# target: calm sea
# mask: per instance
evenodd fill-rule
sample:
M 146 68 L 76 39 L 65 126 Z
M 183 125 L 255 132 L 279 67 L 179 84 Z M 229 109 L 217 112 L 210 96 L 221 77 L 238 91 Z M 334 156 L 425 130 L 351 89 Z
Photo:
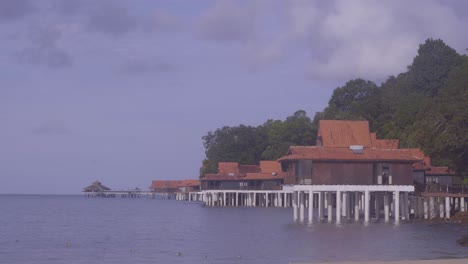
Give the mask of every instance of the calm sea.
M 468 257 L 468 248 L 459 247 L 454 241 L 464 233 L 468 234 L 467 227 L 445 224 L 404 223 L 398 226 L 390 224 L 377 223 L 366 226 L 362 224 L 344 224 L 340 226 L 324 223 L 311 226 L 292 223 L 292 210 L 280 208 L 209 208 L 197 203 L 166 200 L 85 198 L 81 196 L 35 195 L 0 195 L 0 263 L 45 263 L 49 264 L 100 263 L 118 264 L 139 263 L 261 263 L 285 264 L 291 261 L 391 260 Z

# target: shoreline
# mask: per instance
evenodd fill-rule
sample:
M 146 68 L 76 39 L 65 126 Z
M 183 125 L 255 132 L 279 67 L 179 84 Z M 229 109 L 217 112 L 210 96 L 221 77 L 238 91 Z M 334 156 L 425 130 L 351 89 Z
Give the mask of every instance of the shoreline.
M 465 258 L 461 259 L 443 259 L 421 260 L 411 260 L 389 261 L 367 261 L 357 262 L 353 261 L 349 262 L 291 262 L 288 264 L 464 264 L 468 263 L 468 258 Z

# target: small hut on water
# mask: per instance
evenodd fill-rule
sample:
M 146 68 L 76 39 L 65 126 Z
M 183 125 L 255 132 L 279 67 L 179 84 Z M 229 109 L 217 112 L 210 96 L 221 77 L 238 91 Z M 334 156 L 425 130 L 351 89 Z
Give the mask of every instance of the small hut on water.
M 99 181 L 95 181 L 90 185 L 84 188 L 83 191 L 87 196 L 101 196 L 103 195 L 105 191 L 107 191 L 111 190 L 110 188 L 103 185 Z

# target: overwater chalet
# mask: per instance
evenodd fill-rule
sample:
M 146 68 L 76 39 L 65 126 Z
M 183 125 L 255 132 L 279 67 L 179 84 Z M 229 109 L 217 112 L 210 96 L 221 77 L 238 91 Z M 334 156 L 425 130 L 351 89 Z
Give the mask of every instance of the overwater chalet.
M 423 161 L 423 155 L 417 155 L 409 149 L 398 149 L 398 140 L 387 140 L 377 139 L 375 134 L 370 132 L 368 121 L 320 120 L 316 146 L 294 146 L 290 147 L 287 155 L 279 159 L 286 178 L 293 178 L 295 183 L 293 203 L 294 219 L 304 221 L 304 210 L 306 203 L 309 208 L 308 220 L 313 221 L 313 205 L 317 203 L 319 220 L 326 216 L 331 222 L 334 214 L 337 224 L 341 222 L 342 217 L 350 218 L 352 215 L 357 221 L 363 213 L 365 222 L 369 221 L 371 214 L 375 218 L 379 218 L 383 209 L 385 221 L 392 215 L 397 223 L 401 219 L 409 219 L 409 192 L 414 192 L 413 179 L 413 164 Z M 336 208 L 335 214 L 332 208 Z
M 414 164 L 414 171 L 413 176 L 414 184 L 418 185 L 437 184 L 447 186 L 453 186 L 453 177 L 455 174 L 455 172 L 447 167 L 441 166 L 431 166 L 431 159 L 427 156 L 419 149 L 411 149 L 416 155 L 424 157 L 422 161 Z
M 318 133 L 317 146 L 294 146 L 290 147 L 287 155 L 279 159 L 287 177 L 295 177 L 296 184 L 326 184 L 335 185 L 339 184 L 354 185 L 413 185 L 412 175 L 414 163 L 422 161 L 423 156 L 418 156 L 409 149 L 398 149 L 398 140 L 377 140 L 374 133 L 370 133 L 368 121 L 353 121 L 321 120 Z
M 186 197 L 189 192 L 196 192 L 200 191 L 200 181 L 195 179 L 188 179 L 184 180 L 153 180 L 150 188 L 153 193 L 158 194 L 162 197 L 169 199 L 173 199 L 182 200 L 187 199 Z
M 284 182 L 284 174 L 282 171 L 280 162 L 274 161 L 260 161 L 260 165 L 241 165 L 236 162 L 218 162 L 218 174 L 206 174 L 205 177 L 200 178 L 202 190 L 281 190 L 281 187 Z

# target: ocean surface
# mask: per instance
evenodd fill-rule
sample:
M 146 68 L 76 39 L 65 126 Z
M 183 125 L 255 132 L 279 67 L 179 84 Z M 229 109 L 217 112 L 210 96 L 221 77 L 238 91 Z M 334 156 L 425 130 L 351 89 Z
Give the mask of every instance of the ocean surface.
M 292 261 L 352 261 L 450 258 L 468 258 L 468 249 L 457 245 L 456 240 L 463 234 L 468 234 L 468 227 L 451 224 L 403 223 L 398 225 L 379 223 L 372 223 L 366 226 L 362 223 L 346 223 L 339 226 L 326 223 L 308 224 L 293 224 L 291 208 L 207 208 L 198 203 L 167 200 L 107 198 L 87 198 L 77 195 L 0 195 L 0 263 L 45 263 L 49 264 L 100 263 L 118 264 L 139 263 L 231 263 L 286 264 Z

